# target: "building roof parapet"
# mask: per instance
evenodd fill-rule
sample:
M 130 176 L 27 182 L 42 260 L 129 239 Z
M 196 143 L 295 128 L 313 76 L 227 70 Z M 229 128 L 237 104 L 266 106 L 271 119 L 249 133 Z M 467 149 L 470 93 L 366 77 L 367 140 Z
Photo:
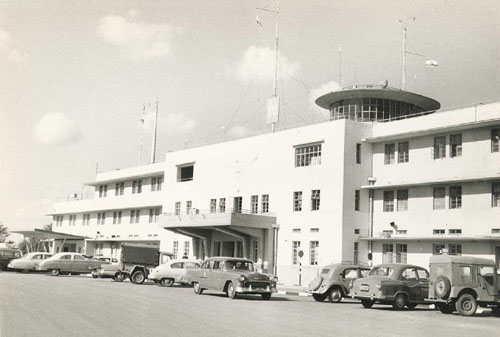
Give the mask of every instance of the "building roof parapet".
M 375 237 L 360 237 L 359 240 L 361 241 L 384 242 L 478 242 L 491 241 L 500 242 L 500 235 L 496 236 L 470 236 L 448 235 L 424 236 L 411 236 L 401 235 L 399 236 Z
M 127 180 L 150 177 L 158 175 L 163 175 L 165 170 L 165 162 L 161 162 L 159 163 L 155 163 L 121 169 L 117 169 L 112 171 L 100 172 L 96 174 L 96 180 L 91 182 L 85 183 L 85 185 L 92 186 L 96 186 L 104 184 Z

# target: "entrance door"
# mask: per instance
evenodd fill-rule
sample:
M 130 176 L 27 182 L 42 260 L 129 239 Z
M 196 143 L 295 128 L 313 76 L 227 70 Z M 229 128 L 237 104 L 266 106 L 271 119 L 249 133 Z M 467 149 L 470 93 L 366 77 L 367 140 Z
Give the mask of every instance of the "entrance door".
M 65 244 L 63 248 L 63 252 L 76 252 L 76 243 L 72 243 L 68 244 Z
M 234 257 L 234 250 L 235 244 L 234 246 L 234 241 L 224 241 L 222 244 L 222 256 L 230 257 Z
M 498 269 L 500 269 L 500 246 L 496 246 L 495 249 L 495 263 Z

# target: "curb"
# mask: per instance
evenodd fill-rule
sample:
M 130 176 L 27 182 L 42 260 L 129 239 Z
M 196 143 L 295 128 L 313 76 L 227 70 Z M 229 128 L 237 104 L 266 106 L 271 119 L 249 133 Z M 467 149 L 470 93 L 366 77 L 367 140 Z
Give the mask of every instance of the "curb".
M 282 295 L 287 295 L 296 296 L 307 297 L 312 295 L 306 292 L 290 291 L 279 290 L 278 289 L 277 294 Z

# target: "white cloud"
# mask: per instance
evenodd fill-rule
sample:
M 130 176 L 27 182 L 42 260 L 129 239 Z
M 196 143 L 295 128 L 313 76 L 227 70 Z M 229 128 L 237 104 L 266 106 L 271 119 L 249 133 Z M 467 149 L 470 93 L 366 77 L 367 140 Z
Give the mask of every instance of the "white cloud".
M 138 20 L 138 12 L 132 9 L 127 16 L 120 16 L 110 15 L 100 18 L 97 29 L 98 33 L 107 41 L 116 46 L 121 48 L 132 57 L 140 57 L 148 59 L 155 58 L 161 58 L 170 54 L 171 39 L 180 32 L 179 30 L 167 24 L 154 24 L 143 22 Z
M 0 29 L 0 55 L 4 55 L 7 59 L 13 62 L 18 63 L 22 62 L 27 56 L 27 54 L 20 50 L 12 46 L 12 38 L 10 34 L 6 31 Z
M 41 143 L 46 144 L 64 145 L 68 144 L 75 143 L 80 139 L 81 135 L 77 127 L 76 123 L 61 113 L 52 113 L 44 116 L 34 128 L 34 133 L 35 139 Z
M 232 71 L 238 79 L 245 81 L 250 81 L 255 78 L 258 80 L 271 80 L 274 78 L 275 64 L 275 52 L 272 48 L 251 46 L 244 53 L 243 57 Z M 279 70 L 285 73 L 284 77 L 288 76 L 295 76 L 296 71 L 300 70 L 300 65 L 297 63 L 292 63 L 284 56 L 280 52 L 279 57 Z
M 320 107 L 315 103 L 316 99 L 323 95 L 333 92 L 341 90 L 340 86 L 337 82 L 333 81 L 329 81 L 329 82 L 323 84 L 316 88 L 311 90 L 309 94 L 309 99 L 311 107 L 313 110 L 319 112 L 323 114 L 328 114 L 327 110 Z

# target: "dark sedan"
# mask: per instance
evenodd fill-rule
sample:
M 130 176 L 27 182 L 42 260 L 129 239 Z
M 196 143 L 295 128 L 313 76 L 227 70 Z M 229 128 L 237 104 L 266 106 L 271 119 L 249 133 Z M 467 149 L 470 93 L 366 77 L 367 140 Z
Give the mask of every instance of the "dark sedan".
M 106 261 L 101 261 L 76 253 L 58 253 L 40 263 L 37 270 L 44 271 L 48 271 L 51 275 L 56 276 L 60 274 L 70 274 L 74 275 L 91 273 L 91 271 L 97 269 L 103 264 L 110 264 Z

